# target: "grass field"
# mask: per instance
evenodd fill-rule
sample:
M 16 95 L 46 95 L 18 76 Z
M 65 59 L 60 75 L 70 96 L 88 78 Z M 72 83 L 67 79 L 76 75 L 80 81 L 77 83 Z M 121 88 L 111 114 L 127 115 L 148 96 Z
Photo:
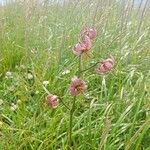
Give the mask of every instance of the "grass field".
M 41 2 L 25 0 L 12 3 L 8 1 L 6 5 L 0 7 L 0 150 L 68 150 L 68 149 L 81 150 L 150 150 L 150 16 L 150 1 L 148 0 L 141 4 L 134 6 L 134 0 L 123 1 L 109 0 L 86 0 L 54 1 L 49 4 L 48 1 Z M 59 96 L 70 109 L 73 99 L 68 90 L 72 77 L 78 74 L 78 57 L 72 53 L 72 49 L 78 41 L 79 35 L 84 26 L 96 27 L 98 33 L 93 45 L 89 56 L 85 55 L 82 60 L 82 69 L 84 70 L 100 60 L 106 59 L 109 54 L 113 55 L 115 62 L 114 69 L 105 75 L 99 75 L 95 73 L 95 67 L 82 73 L 82 78 L 88 85 L 87 91 L 82 95 L 77 96 L 75 109 L 73 116 L 73 130 L 72 134 L 73 146 L 69 148 L 68 143 L 69 122 L 70 112 L 60 100 L 58 107 L 54 109 L 47 105 L 45 98 L 47 95 L 47 90 L 51 93 Z

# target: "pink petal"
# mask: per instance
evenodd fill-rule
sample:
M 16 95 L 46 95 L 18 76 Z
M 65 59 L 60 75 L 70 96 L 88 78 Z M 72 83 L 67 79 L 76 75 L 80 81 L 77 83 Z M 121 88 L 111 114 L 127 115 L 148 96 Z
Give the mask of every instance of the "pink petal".
M 50 94 L 46 97 L 47 102 L 52 108 L 56 108 L 58 105 L 58 96 Z
M 75 96 L 81 93 L 84 93 L 87 88 L 87 87 L 86 83 L 82 80 L 75 76 L 75 78 L 74 76 L 71 80 L 71 84 L 69 90 L 71 95 L 74 96 Z
M 112 56 L 110 57 L 102 62 L 101 61 L 101 65 L 100 63 L 98 67 L 96 70 L 97 73 L 100 74 L 104 74 L 108 72 L 113 69 L 114 65 L 114 59 Z

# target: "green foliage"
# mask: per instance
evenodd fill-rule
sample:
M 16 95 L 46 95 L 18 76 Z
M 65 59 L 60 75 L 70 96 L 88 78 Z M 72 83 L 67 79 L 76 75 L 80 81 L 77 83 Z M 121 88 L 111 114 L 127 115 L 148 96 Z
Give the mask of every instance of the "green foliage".
M 120 150 L 124 149 L 139 150 L 149 150 L 150 146 L 150 126 L 149 122 L 150 118 L 150 38 L 150 21 L 149 16 L 150 14 L 149 7 L 144 8 L 132 7 L 132 3 L 128 3 L 128 7 L 122 6 L 122 4 L 114 1 L 104 1 L 96 0 L 90 1 L 85 0 L 81 1 L 64 2 L 64 5 L 54 2 L 49 5 L 40 5 L 31 1 L 19 2 L 10 3 L 0 8 L 0 85 L 0 149 L 5 150 L 13 150 L 17 149 L 32 150 L 50 150 L 67 149 L 67 141 L 69 122 L 69 111 L 60 103 L 58 108 L 54 110 L 45 104 L 45 98 L 46 94 L 42 86 L 43 81 L 49 81 L 47 88 L 50 92 L 62 97 L 67 105 L 71 104 L 72 97 L 68 94 L 68 89 L 71 77 L 78 73 L 76 69 L 78 60 L 72 53 L 72 47 L 78 42 L 78 34 L 85 25 L 90 26 L 95 26 L 98 30 L 98 36 L 93 45 L 92 54 L 88 57 L 84 58 L 83 67 L 86 68 L 92 64 L 91 61 L 101 60 L 105 58 L 111 53 L 114 57 L 116 62 L 114 70 L 104 77 L 96 75 L 93 69 L 84 73 L 83 78 L 88 84 L 88 90 L 85 95 L 78 98 L 73 127 L 73 138 L 75 145 L 75 150 L 95 150 L 101 147 L 106 150 Z M 28 79 L 29 73 L 34 78 Z M 64 70 L 69 70 L 69 73 L 65 74 Z M 110 128 L 107 122 L 108 120 L 110 124 Z M 98 146 L 100 142 L 103 146 Z M 8 76 L 9 71 L 12 75 Z

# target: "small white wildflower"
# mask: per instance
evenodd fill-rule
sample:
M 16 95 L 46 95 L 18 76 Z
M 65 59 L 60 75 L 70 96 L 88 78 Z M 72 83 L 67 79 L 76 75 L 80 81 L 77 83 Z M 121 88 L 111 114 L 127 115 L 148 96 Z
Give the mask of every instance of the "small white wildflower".
M 9 87 L 8 86 L 8 90 L 12 92 L 15 90 L 15 86 L 13 85 Z
M 90 99 L 91 98 L 89 93 L 87 93 L 86 95 L 85 93 L 85 97 L 88 99 Z
M 93 6 L 94 4 L 92 2 L 90 6 Z
M 10 108 L 11 111 L 15 111 L 15 109 L 12 105 Z
M 132 24 L 131 20 L 130 22 L 127 23 L 127 26 L 133 25 Z
M 12 76 L 12 72 L 8 72 L 10 71 L 6 72 L 6 76 Z
M 64 70 L 62 73 L 62 75 L 65 75 L 70 73 L 70 70 Z
M 15 111 L 17 109 L 17 105 L 14 105 L 10 107 L 11 111 Z
M 25 69 L 26 67 L 24 65 L 20 65 L 20 68 Z
M 3 100 L 1 98 L 0 101 L 0 107 L 3 103 Z
M 6 72 L 6 78 L 13 78 L 12 72 L 8 72 L 10 71 Z
M 21 100 L 19 98 L 17 101 L 17 104 L 20 104 L 21 102 Z
M 32 80 L 33 79 L 33 75 L 30 73 L 27 74 L 27 79 Z
M 11 103 L 11 106 L 15 106 L 15 104 L 13 103 Z
M 43 81 L 43 85 L 46 86 L 49 84 L 49 81 Z

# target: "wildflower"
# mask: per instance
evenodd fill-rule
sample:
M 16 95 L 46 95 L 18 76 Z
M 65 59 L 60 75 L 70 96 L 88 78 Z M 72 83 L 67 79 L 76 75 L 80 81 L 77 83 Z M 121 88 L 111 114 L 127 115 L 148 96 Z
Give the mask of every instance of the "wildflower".
M 27 74 L 27 79 L 32 80 L 33 79 L 33 75 L 30 73 Z
M 64 70 L 62 73 L 62 75 L 65 75 L 70 73 L 70 70 Z
M 81 33 L 82 36 L 86 36 L 85 35 L 89 37 L 91 40 L 95 39 L 97 35 L 97 31 L 95 27 L 93 28 L 84 27 L 83 31 Z
M 27 68 L 23 65 L 20 65 L 21 70 L 22 69 L 26 69 Z
M 17 101 L 17 104 L 21 104 L 21 100 L 19 98 Z
M 78 56 L 84 53 L 86 53 L 91 49 L 92 45 L 91 41 L 89 37 L 85 35 L 82 39 L 82 42 L 77 43 L 74 48 L 73 51 L 74 54 Z
M 16 105 L 13 103 L 12 103 L 10 108 L 13 112 L 14 111 L 17 109 L 17 105 Z
M 114 65 L 115 61 L 114 63 L 114 59 L 110 54 L 110 57 L 105 60 L 101 62 L 100 63 L 100 64 L 96 70 L 97 73 L 100 74 L 105 74 L 109 72 L 109 71 L 113 69 Z
M 12 72 L 8 72 L 10 71 L 6 72 L 6 78 L 13 78 Z
M 57 108 L 58 104 L 58 96 L 50 94 L 46 97 L 46 99 L 48 104 L 53 108 Z
M 74 76 L 71 80 L 71 84 L 69 90 L 70 90 L 70 94 L 73 96 L 78 96 L 76 95 L 84 93 L 87 88 L 87 87 L 86 83 L 82 80 L 75 76 L 75 78 Z
M 49 84 L 49 81 L 43 81 L 43 85 L 46 86 Z
M 8 90 L 11 92 L 15 91 L 15 86 L 14 85 L 10 85 L 12 86 L 8 87 Z

